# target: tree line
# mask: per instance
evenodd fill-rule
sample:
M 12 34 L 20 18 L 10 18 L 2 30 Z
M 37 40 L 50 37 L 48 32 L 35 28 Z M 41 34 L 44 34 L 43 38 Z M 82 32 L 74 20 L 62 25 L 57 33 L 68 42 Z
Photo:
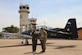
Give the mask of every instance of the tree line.
M 19 32 L 19 28 L 14 26 L 15 25 L 11 25 L 11 26 L 3 28 L 3 32 L 15 33 L 18 33 Z

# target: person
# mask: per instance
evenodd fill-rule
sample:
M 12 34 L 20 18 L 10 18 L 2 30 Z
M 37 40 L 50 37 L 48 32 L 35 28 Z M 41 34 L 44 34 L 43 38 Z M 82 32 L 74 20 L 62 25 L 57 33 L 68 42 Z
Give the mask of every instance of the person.
M 32 36 L 32 51 L 35 52 L 36 51 L 37 43 L 37 39 L 38 35 L 36 30 L 36 26 L 34 29 L 33 27 Z
M 40 34 L 39 32 L 40 35 L 39 40 L 40 38 L 41 46 L 42 50 L 41 53 L 45 52 L 46 48 L 46 44 L 47 38 L 47 33 L 44 29 L 43 26 L 40 30 Z

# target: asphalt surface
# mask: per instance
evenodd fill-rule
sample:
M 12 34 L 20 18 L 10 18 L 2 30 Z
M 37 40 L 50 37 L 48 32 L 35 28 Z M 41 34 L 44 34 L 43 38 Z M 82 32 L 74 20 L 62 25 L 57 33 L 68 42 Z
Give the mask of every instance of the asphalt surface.
M 44 53 L 40 53 L 41 49 L 42 51 L 41 46 L 39 40 L 38 41 L 37 49 L 35 53 L 32 52 L 32 43 L 30 38 L 29 41 L 29 45 L 27 45 L 21 44 L 22 40 L 24 43 L 24 40 L 20 39 L 0 39 L 0 55 L 82 55 L 82 40 L 70 40 L 56 39 L 48 39 L 46 45 L 46 52 Z

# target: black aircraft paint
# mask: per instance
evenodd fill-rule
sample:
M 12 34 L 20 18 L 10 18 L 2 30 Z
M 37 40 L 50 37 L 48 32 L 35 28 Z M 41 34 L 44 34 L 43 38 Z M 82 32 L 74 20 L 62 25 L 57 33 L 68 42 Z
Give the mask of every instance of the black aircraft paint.
M 73 19 L 69 19 L 67 23 L 65 28 L 64 29 L 60 28 L 56 28 L 52 29 L 49 30 L 45 29 L 46 30 L 48 34 L 48 38 L 58 38 L 71 39 L 77 39 L 78 37 L 77 30 L 76 19 L 72 18 Z

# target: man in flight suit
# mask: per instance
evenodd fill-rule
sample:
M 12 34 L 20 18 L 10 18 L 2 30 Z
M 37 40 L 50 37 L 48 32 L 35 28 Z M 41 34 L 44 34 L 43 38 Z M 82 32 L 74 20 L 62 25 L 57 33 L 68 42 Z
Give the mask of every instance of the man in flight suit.
M 39 36 L 40 40 L 42 49 L 41 53 L 45 52 L 46 48 L 46 44 L 47 38 L 47 32 L 45 31 L 43 27 L 42 27 L 40 31 L 40 38 Z
M 36 29 L 36 27 L 34 27 L 32 33 L 32 51 L 35 52 L 36 51 L 37 43 L 37 39 L 38 35 Z

